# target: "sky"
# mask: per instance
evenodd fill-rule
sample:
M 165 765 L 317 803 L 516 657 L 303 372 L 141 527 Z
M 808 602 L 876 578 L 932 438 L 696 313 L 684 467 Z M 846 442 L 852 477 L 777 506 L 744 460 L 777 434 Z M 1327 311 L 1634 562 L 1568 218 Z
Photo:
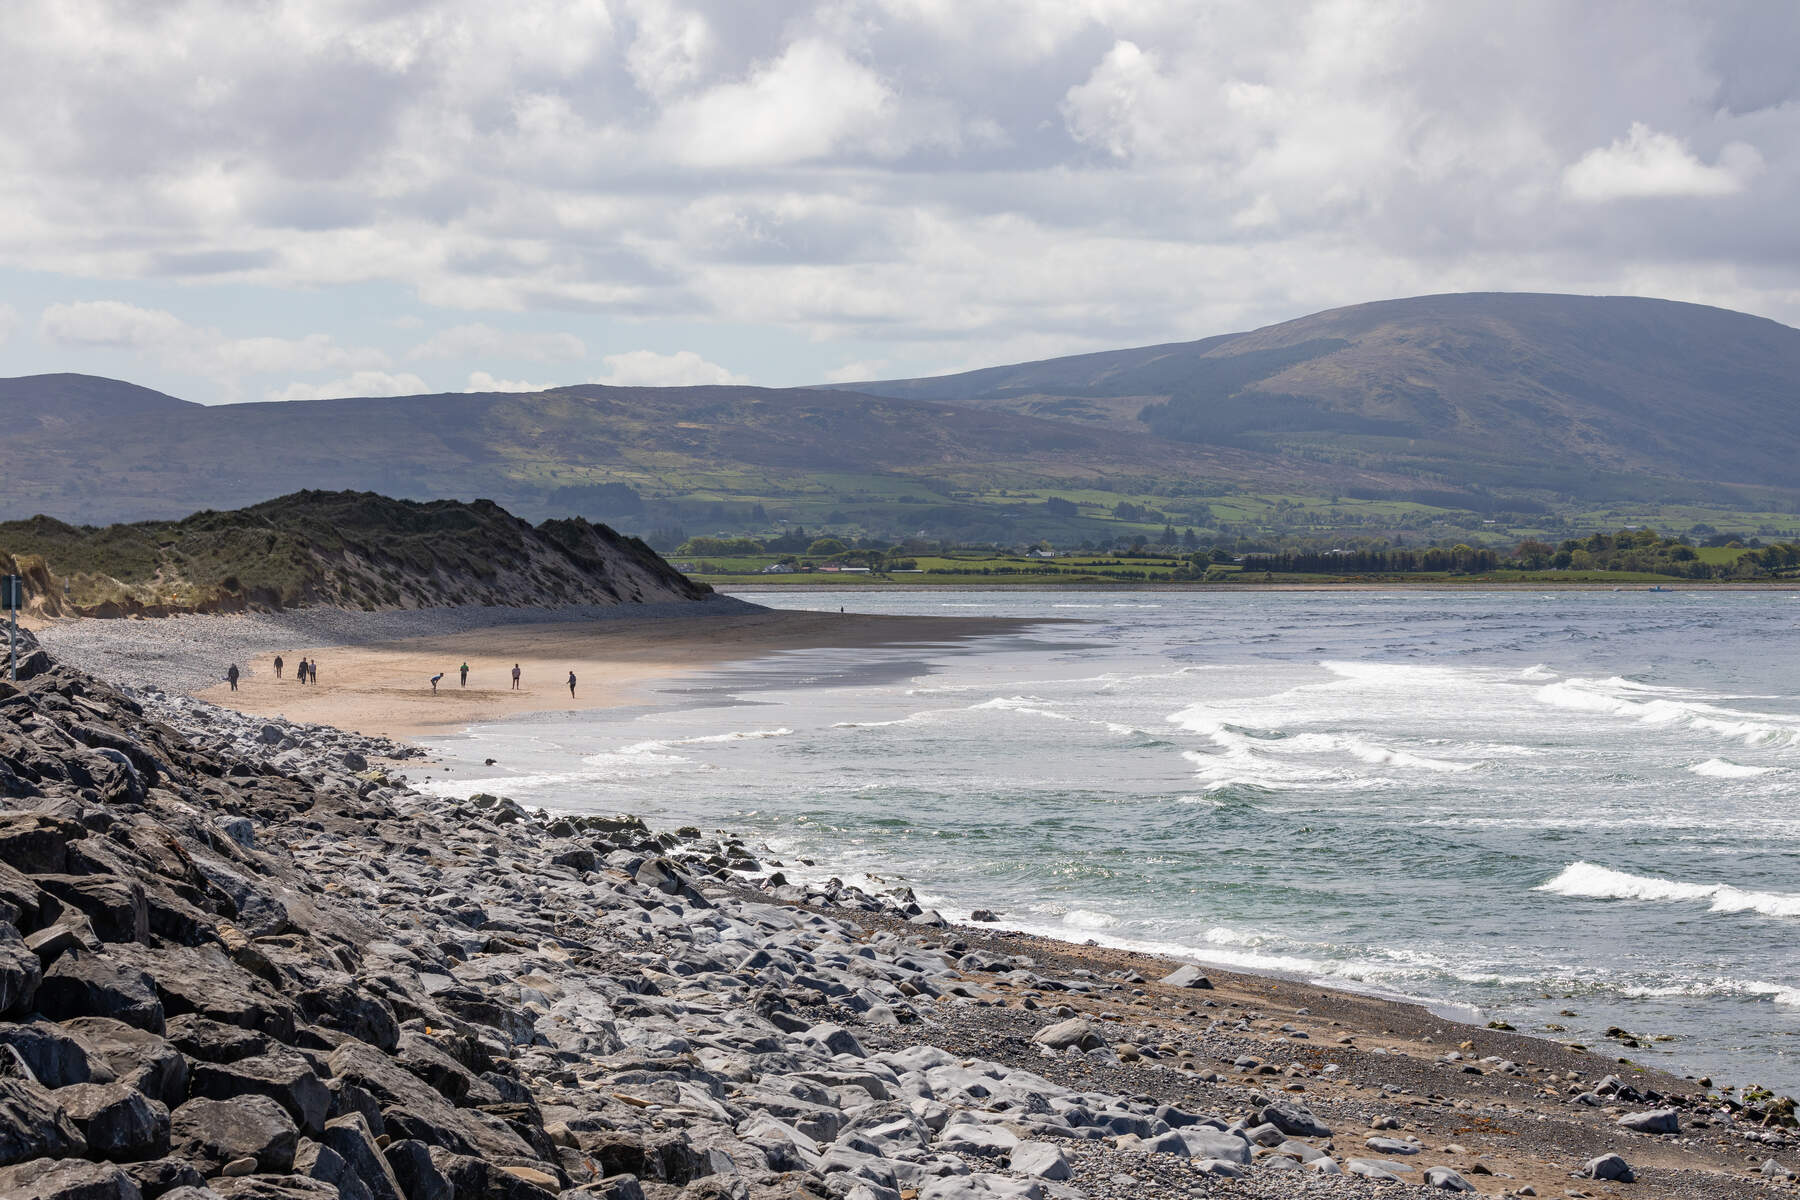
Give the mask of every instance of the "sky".
M 0 18 L 0 377 L 66 370 L 123 378 L 204 403 L 532 388 L 576 383 L 789 385 L 903 377 L 1233 332 L 1365 300 L 1450 291 L 1516 290 L 1645 295 L 1716 304 L 1800 326 L 1800 6 L 1788 0 L 1248 0 L 507 0 L 5 0 Z

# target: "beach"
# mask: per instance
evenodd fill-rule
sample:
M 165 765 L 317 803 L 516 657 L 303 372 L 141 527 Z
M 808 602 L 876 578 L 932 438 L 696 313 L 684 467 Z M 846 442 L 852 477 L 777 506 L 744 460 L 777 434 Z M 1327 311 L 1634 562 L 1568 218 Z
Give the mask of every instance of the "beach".
M 649 686 L 695 670 L 796 650 L 932 646 L 1017 630 L 1030 623 L 1011 619 L 910 617 L 858 613 L 774 611 L 721 598 L 702 605 L 652 605 L 594 610 L 491 610 L 399 613 L 259 614 L 134 621 L 70 621 L 39 626 L 44 643 L 80 665 L 136 686 L 169 686 L 240 712 L 334 726 L 372 735 L 403 737 L 530 714 L 579 711 L 642 701 Z M 303 658 L 319 667 L 317 684 L 300 684 L 294 670 Z M 235 692 L 222 677 L 233 661 L 243 672 Z M 513 665 L 522 672 L 518 691 L 510 686 Z M 465 661 L 471 669 L 466 687 L 458 674 Z M 284 659 L 283 677 L 276 678 L 273 658 Z M 578 683 L 572 695 L 566 683 L 572 671 Z
M 61 814 L 62 863 L 81 859 L 140 882 L 148 901 L 146 937 L 119 923 L 102 891 L 56 893 L 96 907 L 94 949 L 142 971 L 176 1042 L 221 1098 L 262 1088 L 299 1128 L 298 1153 L 251 1151 L 250 1174 L 222 1175 L 235 1144 L 203 1100 L 166 1095 L 181 1156 L 229 1200 L 235 1178 L 275 1183 L 387 1167 L 408 1200 L 452 1179 L 459 1195 L 858 1200 L 1037 1200 L 1477 1194 L 1759 1198 L 1789 1194 L 1794 1130 L 1743 1097 L 1664 1070 L 1615 1044 L 1553 1041 L 1310 980 L 1004 928 L 1016 913 L 939 912 L 901 882 L 835 880 L 821 863 L 695 816 L 671 833 L 618 814 L 599 793 L 588 811 L 539 811 L 472 782 L 416 791 L 413 764 L 376 734 L 445 728 L 378 686 L 337 692 L 339 705 L 365 705 L 363 730 L 341 720 L 296 726 L 248 689 L 242 712 L 171 692 L 124 695 L 58 667 L 23 686 L 38 718 L 0 731 L 55 751 L 42 716 L 73 713 L 90 744 L 122 748 L 135 773 L 107 776 L 101 800 L 133 829 L 164 828 L 201 873 L 232 889 L 234 918 L 194 914 L 148 861 L 84 849 L 90 801 L 52 782 L 43 755 L 6 754 L 19 773 Z M 1018 620 L 747 612 L 581 627 L 525 621 L 354 645 L 349 621 L 320 650 L 322 699 L 343 670 L 395 681 L 476 641 L 539 670 L 576 651 L 618 666 L 614 705 L 695 671 L 832 648 L 839 662 L 915 648 L 966 648 L 1021 631 Z M 255 1071 L 303 1071 L 327 1087 L 316 1115 L 301 1080 L 272 1085 L 206 1062 L 197 1030 L 248 1021 L 269 1041 Z M 246 645 L 269 625 L 187 626 L 172 642 Z M 517 725 L 558 706 L 556 695 L 483 709 Z M 79 1023 L 86 993 L 59 985 L 57 1018 Z M 114 631 L 64 639 L 103 660 Z M 250 655 L 246 689 L 276 687 Z M 207 748 L 199 756 L 169 740 L 181 733 Z M 288 1042 L 321 1051 L 291 1062 Z

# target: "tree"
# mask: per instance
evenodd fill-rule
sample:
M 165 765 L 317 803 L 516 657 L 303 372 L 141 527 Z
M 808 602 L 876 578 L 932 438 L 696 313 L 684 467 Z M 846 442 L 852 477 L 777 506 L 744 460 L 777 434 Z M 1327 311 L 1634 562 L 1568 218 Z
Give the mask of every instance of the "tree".
M 1045 509 L 1052 515 L 1068 517 L 1077 516 L 1079 511 L 1078 506 L 1069 500 L 1056 496 L 1050 496 L 1045 499 L 1044 504 Z
M 827 557 L 841 555 L 847 552 L 847 547 L 842 540 L 832 537 L 824 537 L 813 541 L 807 549 L 807 555 L 818 557 Z

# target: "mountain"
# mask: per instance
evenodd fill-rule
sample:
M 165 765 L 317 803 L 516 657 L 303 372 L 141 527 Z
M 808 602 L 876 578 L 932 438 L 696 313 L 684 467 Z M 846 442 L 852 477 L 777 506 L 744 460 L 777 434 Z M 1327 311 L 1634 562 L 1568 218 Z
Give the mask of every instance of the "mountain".
M 702 599 L 709 589 L 688 581 L 641 542 L 579 519 L 548 521 L 535 528 L 488 501 L 415 503 L 364 493 L 307 491 L 230 512 L 203 511 L 180 521 L 78 528 L 46 517 L 0 524 L 0 568 L 26 576 L 29 607 L 44 616 L 219 611 L 325 606 L 371 610 L 449 605 L 532 606 L 601 605 Z
M 1654 299 L 1501 293 L 1420 296 L 1336 309 L 1242 334 L 1000 367 L 935 378 L 845 384 L 871 394 L 984 407 L 1286 457 L 1321 458 L 1387 473 L 1596 498 L 1666 489 L 1676 480 L 1792 490 L 1800 434 L 1800 330 L 1730 310 Z
M 1639 298 L 1477 293 L 1392 300 L 1337 309 L 1245 333 L 999 367 L 936 378 L 797 389 L 568 387 L 527 394 L 478 393 L 201 407 L 116 381 L 64 375 L 0 381 L 0 416 L 7 418 L 9 471 L 0 487 L 0 519 L 44 512 L 84 523 L 171 517 L 199 506 L 233 508 L 296 489 L 355 489 L 413 498 L 484 496 L 531 518 L 576 513 L 636 530 L 770 531 L 781 521 L 877 534 L 1070 543 L 1183 525 L 1241 535 L 1282 522 L 1314 528 L 1350 523 L 1426 531 L 1450 509 L 1479 533 L 1476 514 L 1587 513 L 1624 507 L 1638 520 L 1677 510 L 1688 524 L 1721 512 L 1800 512 L 1793 462 L 1800 456 L 1800 330 L 1720 308 Z M 1390 505 L 1348 512 L 1342 499 Z

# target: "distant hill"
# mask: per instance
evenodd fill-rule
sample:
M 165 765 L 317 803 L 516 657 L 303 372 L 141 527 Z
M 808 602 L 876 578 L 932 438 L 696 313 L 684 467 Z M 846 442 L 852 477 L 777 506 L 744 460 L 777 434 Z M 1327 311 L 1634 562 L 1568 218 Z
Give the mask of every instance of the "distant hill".
M 1495 488 L 1541 489 L 1576 497 L 1640 496 L 1679 480 L 1793 490 L 1800 442 L 1800 330 L 1729 310 L 1654 299 L 1501 293 L 1417 297 L 1341 308 L 1242 334 L 1007 366 L 935 378 L 841 384 L 876 395 L 977 406 L 1155 435 L 1168 439 Z
M 0 380 L 8 455 L 0 490 L 0 519 L 48 512 L 78 523 L 172 518 L 200 507 L 233 509 L 293 490 L 358 490 L 414 499 L 486 497 L 530 519 L 577 514 L 628 529 L 771 535 L 784 522 L 885 536 L 1074 543 L 1186 528 L 1237 538 L 1284 521 L 1291 527 L 1483 532 L 1482 516 L 1592 512 L 1628 504 L 1695 511 L 1800 512 L 1800 330 L 1718 308 L 1645 299 L 1497 293 L 1422 297 L 1341 308 L 1251 332 L 919 379 L 814 388 L 574 386 L 533 393 L 466 393 L 203 407 L 121 382 L 69 374 Z M 1343 511 L 1346 499 L 1389 507 Z
M 43 616 L 119 615 L 326 606 L 371 610 L 456 605 L 525 606 L 603 605 L 701 599 L 710 589 L 690 582 L 639 541 L 578 519 L 545 522 L 535 528 L 488 501 L 414 503 L 366 493 L 307 491 L 231 512 L 205 511 L 179 521 L 79 528 L 44 516 L 0 525 L 0 567 L 26 575 L 29 607 Z

